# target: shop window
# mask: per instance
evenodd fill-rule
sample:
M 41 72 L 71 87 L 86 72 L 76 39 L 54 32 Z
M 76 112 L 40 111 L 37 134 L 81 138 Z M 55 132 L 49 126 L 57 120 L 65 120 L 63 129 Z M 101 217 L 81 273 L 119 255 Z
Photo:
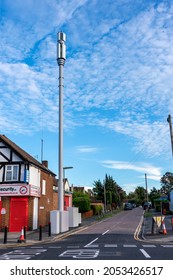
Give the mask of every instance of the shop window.
M 17 165 L 8 165 L 6 166 L 5 177 L 5 181 L 18 181 L 19 166 Z

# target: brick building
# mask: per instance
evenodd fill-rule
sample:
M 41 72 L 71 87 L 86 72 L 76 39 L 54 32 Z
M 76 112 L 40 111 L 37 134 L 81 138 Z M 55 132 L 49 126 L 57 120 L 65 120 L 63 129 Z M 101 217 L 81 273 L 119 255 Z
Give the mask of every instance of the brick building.
M 8 226 L 10 232 L 21 231 L 22 226 L 26 226 L 28 230 L 37 229 L 39 225 L 46 226 L 50 220 L 50 211 L 57 209 L 58 205 L 57 184 L 56 174 L 48 169 L 48 162 L 43 160 L 42 164 L 18 146 L 4 135 L 0 135 L 0 231 L 6 226 Z M 71 206 L 71 196 L 69 193 L 65 199 L 67 206 Z

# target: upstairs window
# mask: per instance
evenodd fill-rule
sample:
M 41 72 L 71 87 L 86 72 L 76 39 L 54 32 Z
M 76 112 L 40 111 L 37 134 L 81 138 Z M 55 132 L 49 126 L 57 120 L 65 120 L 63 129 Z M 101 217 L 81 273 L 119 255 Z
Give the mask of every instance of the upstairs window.
M 19 169 L 18 165 L 8 165 L 6 166 L 5 181 L 18 181 L 18 175 Z
M 46 180 L 42 180 L 42 195 L 46 195 Z

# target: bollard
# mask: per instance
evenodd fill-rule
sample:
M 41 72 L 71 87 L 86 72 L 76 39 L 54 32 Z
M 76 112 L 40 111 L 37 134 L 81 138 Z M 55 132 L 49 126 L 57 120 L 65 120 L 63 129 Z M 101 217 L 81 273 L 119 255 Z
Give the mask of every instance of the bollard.
M 173 216 L 171 219 L 172 229 L 173 231 Z
M 26 241 L 26 232 L 27 228 L 28 227 L 24 226 L 24 238 Z
M 51 234 L 51 222 L 49 222 L 49 226 L 48 235 L 50 238 Z
M 152 223 L 151 234 L 154 234 L 155 228 L 155 222 L 153 218 L 152 219 Z
M 42 239 L 42 225 L 40 225 L 39 228 L 39 241 L 43 240 Z
M 8 243 L 7 242 L 7 236 L 8 228 L 9 227 L 5 226 L 4 231 L 4 244 Z

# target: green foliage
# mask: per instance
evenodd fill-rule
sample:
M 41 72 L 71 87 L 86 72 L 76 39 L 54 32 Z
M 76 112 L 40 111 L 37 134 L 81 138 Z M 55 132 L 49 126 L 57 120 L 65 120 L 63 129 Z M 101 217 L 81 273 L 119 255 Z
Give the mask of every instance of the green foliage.
M 130 192 L 127 197 L 129 200 L 130 201 L 136 204 L 137 205 L 142 205 L 146 199 L 146 189 L 143 187 L 140 186 L 136 187 L 136 188 L 134 192 Z
M 86 212 L 90 210 L 90 200 L 88 196 L 84 196 L 80 197 L 81 196 L 76 196 L 73 200 L 73 204 L 74 206 L 79 208 L 79 212 L 82 213 Z
M 166 172 L 161 178 L 161 186 L 162 186 L 160 190 L 161 193 L 164 194 L 168 195 L 173 187 L 173 173 L 169 172 Z
M 73 199 L 77 197 L 85 197 L 89 198 L 89 195 L 88 194 L 81 191 L 74 191 L 73 194 Z
M 100 180 L 96 181 L 94 181 L 94 186 L 93 191 L 95 196 L 97 200 L 101 200 L 104 204 L 106 202 L 107 205 L 110 204 L 110 205 L 113 203 L 120 206 L 122 203 L 122 198 L 123 200 L 126 196 L 126 194 L 123 190 L 115 181 L 112 176 L 106 174 L 104 179 L 102 183 Z M 106 199 L 106 201 L 104 200 Z
M 89 211 L 91 209 L 90 206 L 90 199 L 88 194 L 81 191 L 74 191 L 73 194 L 73 204 L 74 206 L 79 208 L 79 212 L 82 213 Z
M 96 215 L 100 215 L 103 211 L 103 206 L 101 205 L 91 205 L 91 209 L 93 210 L 93 214 Z
M 157 212 L 161 212 L 161 203 L 159 199 L 156 199 L 154 202 L 154 207 Z
M 149 194 L 149 199 L 152 203 L 153 206 L 155 201 L 155 200 L 159 198 L 160 196 L 160 190 L 157 190 L 154 186 L 153 189 L 152 188 Z

